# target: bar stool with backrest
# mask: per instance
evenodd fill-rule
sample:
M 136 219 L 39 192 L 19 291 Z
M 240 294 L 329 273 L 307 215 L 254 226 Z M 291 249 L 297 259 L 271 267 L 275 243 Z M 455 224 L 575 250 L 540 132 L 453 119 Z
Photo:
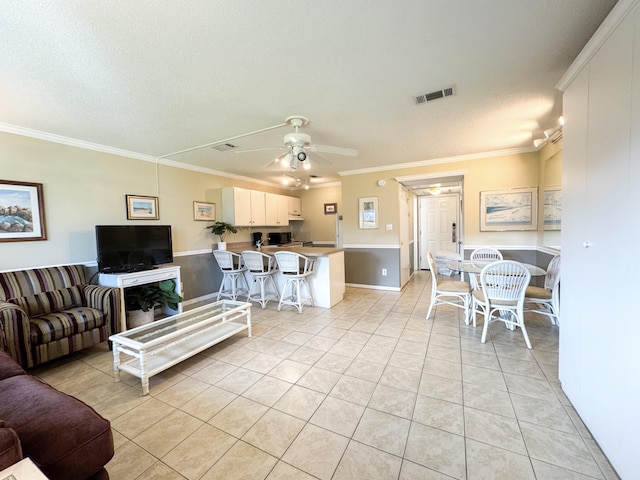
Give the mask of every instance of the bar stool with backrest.
M 473 292 L 474 300 L 484 310 L 484 322 L 481 343 L 485 343 L 489 325 L 496 321 L 504 322 L 507 327 L 520 327 L 522 331 L 526 345 L 530 350 L 532 347 L 525 327 L 523 306 L 525 291 L 529 283 L 531 275 L 525 266 L 518 262 L 507 260 L 502 260 L 485 265 L 480 274 L 481 289 Z
M 286 251 L 275 252 L 276 260 L 280 271 L 285 281 L 280 297 L 278 308 L 280 312 L 282 305 L 291 305 L 296 307 L 301 314 L 302 310 L 304 304 L 314 305 L 312 293 L 307 278 L 314 273 L 315 259 L 294 252 Z M 289 287 L 290 293 L 287 297 L 287 290 Z
M 258 251 L 247 250 L 242 252 L 244 263 L 252 279 L 251 284 L 249 288 L 248 301 L 258 302 L 264 310 L 269 300 L 279 300 L 279 296 L 276 283 L 273 277 L 278 270 L 275 257 Z M 258 290 L 254 295 L 253 290 L 257 286 Z M 268 291 L 270 283 L 272 290 Z
M 426 318 L 428 320 L 433 308 L 438 305 L 445 304 L 464 309 L 465 320 L 465 324 L 469 325 L 471 298 L 471 287 L 468 282 L 460 281 L 438 281 L 437 268 L 432 253 L 428 251 L 427 257 L 432 279 L 432 287 L 430 304 Z
M 559 294 L 560 286 L 560 255 L 555 255 L 548 265 L 544 283 L 544 287 L 528 286 L 525 292 L 525 306 L 529 304 L 529 308 L 524 309 L 525 312 L 533 312 L 548 316 L 553 325 L 559 325 L 560 303 Z
M 217 296 L 218 301 L 221 297 L 225 297 L 235 301 L 240 296 L 248 296 L 249 290 L 247 282 L 244 274 L 247 270 L 243 263 L 241 255 L 227 250 L 214 250 L 213 253 L 222 272 L 223 276 Z M 224 288 L 226 283 L 228 283 L 228 288 Z M 244 284 L 244 289 L 241 285 Z

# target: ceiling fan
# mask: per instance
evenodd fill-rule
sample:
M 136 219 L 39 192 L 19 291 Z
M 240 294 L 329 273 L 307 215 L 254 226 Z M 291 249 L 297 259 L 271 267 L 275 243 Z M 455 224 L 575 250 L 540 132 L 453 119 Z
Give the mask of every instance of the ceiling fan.
M 324 145 L 312 144 L 310 136 L 299 131 L 300 127 L 307 125 L 309 121 L 306 117 L 298 116 L 291 116 L 285 119 L 285 124 L 293 127 L 295 132 L 286 134 L 283 141 L 284 147 L 278 147 L 250 150 L 240 151 L 235 153 L 242 153 L 278 149 L 284 149 L 287 151 L 280 155 L 265 166 L 280 164 L 294 171 L 301 165 L 305 169 L 309 169 L 311 166 L 308 160 L 309 154 L 318 152 L 335 154 L 349 156 L 357 156 L 358 152 L 354 149 L 348 148 Z

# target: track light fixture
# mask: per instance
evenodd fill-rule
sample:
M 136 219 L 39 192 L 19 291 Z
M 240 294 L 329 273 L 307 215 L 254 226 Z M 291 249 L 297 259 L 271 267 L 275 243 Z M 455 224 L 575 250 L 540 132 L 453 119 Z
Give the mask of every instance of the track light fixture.
M 295 176 L 287 173 L 283 173 L 282 176 L 281 183 L 284 185 L 289 185 L 293 183 L 293 186 L 307 190 L 310 188 L 310 178 L 306 178 L 306 179 Z
M 558 124 L 554 127 L 544 130 L 544 138 L 538 138 L 533 140 L 533 144 L 536 149 L 540 148 L 550 141 L 553 143 L 555 143 L 562 138 L 562 128 L 564 124 L 564 119 L 561 115 L 558 120 Z

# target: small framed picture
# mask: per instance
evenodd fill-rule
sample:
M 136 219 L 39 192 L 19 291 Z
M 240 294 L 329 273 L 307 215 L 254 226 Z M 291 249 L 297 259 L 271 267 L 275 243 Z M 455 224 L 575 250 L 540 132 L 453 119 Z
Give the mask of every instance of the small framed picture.
M 127 219 L 132 220 L 155 220 L 159 219 L 158 202 L 158 197 L 149 196 L 127 195 L 126 196 Z
M 378 229 L 378 197 L 368 197 L 366 198 L 359 198 L 359 229 Z
M 337 212 L 337 203 L 325 203 L 324 206 L 324 214 L 327 215 L 336 214 Z
M 0 242 L 46 240 L 44 204 L 42 184 L 25 182 L 0 180 Z
M 195 201 L 193 202 L 194 216 L 194 221 L 215 221 L 215 204 L 206 202 Z

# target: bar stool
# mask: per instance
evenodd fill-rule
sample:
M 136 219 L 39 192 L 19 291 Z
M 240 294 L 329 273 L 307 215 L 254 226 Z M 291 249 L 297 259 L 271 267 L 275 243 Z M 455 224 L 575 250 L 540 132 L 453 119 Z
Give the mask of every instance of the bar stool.
M 242 252 L 242 256 L 245 266 L 252 277 L 253 281 L 249 289 L 247 301 L 257 301 L 261 306 L 264 310 L 269 300 L 278 300 L 279 296 L 276 284 L 273 275 L 278 271 L 275 257 L 261 252 L 248 250 Z M 259 286 L 259 291 L 254 296 L 253 292 L 255 284 Z M 268 283 L 270 282 L 274 290 L 268 291 Z
M 248 285 L 244 274 L 247 270 L 243 264 L 241 255 L 227 250 L 214 250 L 213 253 L 220 268 L 223 274 L 223 278 L 218 292 L 217 301 L 222 297 L 227 297 L 235 301 L 240 296 L 248 297 Z M 225 290 L 225 284 L 228 279 L 229 283 L 229 288 Z M 244 283 L 245 288 L 241 287 L 240 283 Z
M 275 253 L 276 260 L 281 273 L 286 280 L 281 293 L 277 311 L 281 310 L 282 305 L 291 305 L 296 307 L 299 313 L 302 313 L 302 306 L 308 303 L 312 306 L 314 305 L 313 296 L 306 278 L 314 273 L 315 259 L 310 258 L 294 252 L 283 251 Z M 287 287 L 290 287 L 290 295 L 286 297 Z M 303 286 L 307 294 L 303 297 Z

